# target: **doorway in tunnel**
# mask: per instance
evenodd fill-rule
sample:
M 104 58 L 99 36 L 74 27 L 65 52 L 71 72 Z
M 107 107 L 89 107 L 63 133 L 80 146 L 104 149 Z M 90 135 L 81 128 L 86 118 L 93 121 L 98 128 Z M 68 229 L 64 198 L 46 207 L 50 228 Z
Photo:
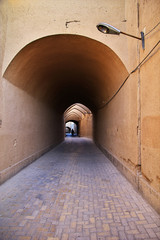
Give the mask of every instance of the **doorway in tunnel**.
M 65 135 L 66 137 L 71 136 L 85 137 L 90 138 L 92 139 L 93 133 L 92 135 L 93 129 L 93 115 L 89 108 L 84 105 L 79 103 L 75 103 L 65 110 L 64 115 L 65 131 Z
M 79 126 L 77 125 L 79 125 L 78 121 L 76 121 L 72 120 L 74 121 L 69 121 L 65 123 L 65 136 L 68 137 L 73 137 L 78 136 L 79 130 Z

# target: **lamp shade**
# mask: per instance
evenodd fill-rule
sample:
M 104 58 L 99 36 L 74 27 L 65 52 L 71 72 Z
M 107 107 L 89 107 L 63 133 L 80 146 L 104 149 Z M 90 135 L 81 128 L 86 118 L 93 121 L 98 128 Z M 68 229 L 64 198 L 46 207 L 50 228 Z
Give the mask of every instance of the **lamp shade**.
M 119 35 L 120 34 L 120 30 L 106 23 L 100 23 L 97 25 L 97 29 L 101 32 L 105 34 L 112 34 Z

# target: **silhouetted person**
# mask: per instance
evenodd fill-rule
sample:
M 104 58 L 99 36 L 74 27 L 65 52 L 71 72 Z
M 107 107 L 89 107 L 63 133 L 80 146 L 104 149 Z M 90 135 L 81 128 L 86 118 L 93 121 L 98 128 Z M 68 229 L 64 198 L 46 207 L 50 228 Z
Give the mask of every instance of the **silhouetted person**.
M 72 128 L 71 134 L 72 132 L 72 137 L 74 134 L 74 130 Z

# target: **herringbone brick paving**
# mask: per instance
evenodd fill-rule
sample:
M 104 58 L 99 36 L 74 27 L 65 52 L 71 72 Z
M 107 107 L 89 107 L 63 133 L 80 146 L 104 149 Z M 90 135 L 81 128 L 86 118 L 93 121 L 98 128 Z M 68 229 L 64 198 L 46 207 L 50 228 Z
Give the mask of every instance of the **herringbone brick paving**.
M 9 180 L 0 187 L 0 240 L 107 240 L 129 239 L 128 240 L 136 239 L 155 240 L 160 239 L 160 217 L 142 198 L 112 164 L 91 141 L 85 138 L 67 138 L 65 142 L 43 156 Z

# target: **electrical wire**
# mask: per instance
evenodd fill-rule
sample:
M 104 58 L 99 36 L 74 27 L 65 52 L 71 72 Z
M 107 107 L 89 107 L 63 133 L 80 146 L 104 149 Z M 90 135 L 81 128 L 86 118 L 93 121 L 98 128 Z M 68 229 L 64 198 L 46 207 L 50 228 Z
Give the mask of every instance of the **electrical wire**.
M 138 65 L 130 74 L 134 73 L 143 63 L 153 51 L 158 45 L 160 42 L 160 40 L 159 40 L 150 51 L 146 56 Z
M 160 22 L 157 24 L 147 33 L 144 35 L 146 36 L 152 32 L 160 23 Z
M 139 63 L 135 69 L 131 71 L 123 82 L 119 88 L 115 93 L 105 104 L 98 108 L 99 109 L 101 109 L 110 103 L 112 100 L 118 93 L 124 85 L 132 73 L 133 74 L 141 65 L 142 67 L 142 65 L 144 62 L 149 56 L 158 45 L 160 42 L 160 40 L 159 40 L 150 51 L 143 60 Z

